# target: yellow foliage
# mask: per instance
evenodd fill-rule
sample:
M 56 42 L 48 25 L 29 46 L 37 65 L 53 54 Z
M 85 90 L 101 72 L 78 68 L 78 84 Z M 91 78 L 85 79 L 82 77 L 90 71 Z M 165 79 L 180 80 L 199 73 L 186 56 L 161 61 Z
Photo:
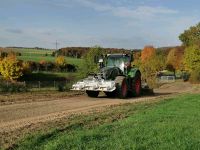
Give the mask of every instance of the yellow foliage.
M 28 62 L 24 62 L 22 63 L 23 73 L 26 74 L 30 74 L 31 73 L 30 64 Z
M 59 66 L 64 66 L 66 64 L 65 57 L 63 56 L 58 56 L 55 61 L 55 63 Z
M 11 55 L 7 57 L 6 57 L 0 61 L 0 71 L 2 75 L 5 79 L 13 81 L 16 80 L 23 75 L 23 67 L 21 62 L 16 59 L 16 56 L 12 55 Z

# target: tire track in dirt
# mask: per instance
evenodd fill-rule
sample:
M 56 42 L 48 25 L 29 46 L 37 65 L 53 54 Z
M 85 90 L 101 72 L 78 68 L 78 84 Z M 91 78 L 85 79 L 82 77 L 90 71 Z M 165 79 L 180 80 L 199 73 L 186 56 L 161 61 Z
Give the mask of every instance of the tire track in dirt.
M 192 87 L 189 83 L 179 83 L 174 85 L 169 84 L 164 86 L 159 89 L 155 90 L 157 94 L 153 96 L 147 96 L 136 98 L 131 98 L 127 100 L 116 99 L 112 99 L 102 96 L 98 98 L 93 99 L 83 95 L 74 97 L 64 98 L 48 101 L 43 101 L 24 103 L 0 106 L 0 134 L 5 132 L 14 131 L 14 130 L 35 124 L 50 121 L 68 116 L 72 114 L 77 114 L 87 112 L 93 109 L 97 109 L 105 107 L 105 106 L 118 105 L 125 103 L 133 103 L 145 101 L 153 101 L 158 99 L 165 98 L 176 95 L 182 93 L 191 91 Z
M 58 119 L 75 114 L 83 113 L 96 109 L 106 109 L 105 105 L 106 106 L 110 106 L 123 104 L 128 103 L 135 103 L 145 101 L 155 100 L 160 98 L 167 97 L 162 95 L 162 96 L 143 97 L 126 100 L 114 99 L 111 100 L 107 98 L 102 98 L 92 99 L 88 98 L 85 96 L 76 97 L 67 99 L 56 100 L 53 102 L 41 102 L 37 102 L 33 104 L 18 104 L 9 106 L 2 108 L 0 108 L 0 116 L 1 120 L 0 125 L 0 133 L 14 131 L 14 130 L 28 126 L 30 126 L 34 124 L 41 123 Z M 55 109 L 51 110 L 50 110 L 51 107 Z M 31 106 L 29 107 L 25 106 L 27 105 Z M 33 108 L 30 107 L 33 106 Z

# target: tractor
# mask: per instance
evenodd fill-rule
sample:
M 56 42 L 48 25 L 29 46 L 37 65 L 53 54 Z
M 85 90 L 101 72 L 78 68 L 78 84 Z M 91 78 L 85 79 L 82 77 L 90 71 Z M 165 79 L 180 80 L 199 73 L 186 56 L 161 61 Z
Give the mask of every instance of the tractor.
M 89 97 L 94 97 L 92 98 L 98 97 L 98 96 L 100 92 L 104 92 L 108 97 L 116 97 L 121 99 L 125 99 L 126 97 L 130 95 L 135 96 L 139 96 L 141 93 L 141 73 L 139 69 L 133 66 L 132 68 L 131 63 L 133 60 L 132 54 L 107 54 L 107 55 L 99 59 L 99 73 L 90 73 L 87 78 L 84 79 L 72 85 L 72 90 L 81 91 L 85 91 Z

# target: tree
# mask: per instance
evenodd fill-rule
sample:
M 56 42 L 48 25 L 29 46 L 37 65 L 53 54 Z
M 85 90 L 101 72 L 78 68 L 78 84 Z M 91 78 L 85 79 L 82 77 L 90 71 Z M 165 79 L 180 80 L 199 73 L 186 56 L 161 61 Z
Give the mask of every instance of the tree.
M 66 62 L 65 57 L 63 56 L 58 56 L 55 61 L 56 64 L 61 67 L 64 66 L 65 66 Z
M 152 49 L 148 50 L 148 55 L 145 55 L 146 60 L 143 56 L 144 61 L 143 59 L 143 61 L 141 61 L 140 69 L 142 73 L 142 78 L 147 81 L 148 85 L 153 88 L 154 87 L 157 85 L 156 82 L 157 74 L 158 72 L 163 70 L 165 67 L 165 56 L 161 53 L 156 53 L 155 49 L 150 48 Z M 143 55 L 144 56 L 144 52 L 143 51 L 146 51 L 147 51 L 145 47 L 144 50 L 142 51 Z M 142 55 L 141 58 L 142 59 Z
M 152 56 L 152 55 L 156 54 L 154 53 L 156 52 L 154 47 L 152 46 L 145 46 L 141 54 L 141 60 L 144 64 L 144 62 L 149 60 Z
M 200 45 L 200 23 L 195 26 L 190 27 L 189 29 L 184 31 L 184 33 L 182 33 L 179 37 L 179 38 L 183 43 L 183 45 L 187 47 L 189 46 L 196 45 Z
M 83 69 L 84 75 L 88 75 L 86 74 L 93 72 L 97 72 L 98 70 L 98 63 L 97 63 L 99 58 L 103 55 L 103 49 L 100 47 L 96 46 L 91 48 L 90 48 L 89 52 L 85 55 L 84 60 L 84 65 Z
M 178 70 L 182 70 L 183 68 L 183 57 L 184 53 L 182 49 L 174 48 L 173 49 L 172 48 L 168 54 L 167 59 L 167 63 L 166 65 L 168 70 L 173 71 L 175 76 L 175 71 Z
M 16 80 L 23 75 L 23 71 L 22 62 L 18 61 L 15 56 L 11 55 L 12 56 L 5 57 L 5 58 L 1 60 L 0 65 L 0 71 L 3 77 L 7 80 L 14 81 Z
M 28 62 L 23 62 L 22 64 L 23 72 L 24 76 L 26 74 L 31 74 L 32 70 L 31 69 L 30 63 Z
M 184 58 L 184 62 L 186 69 L 190 72 L 192 72 L 194 70 L 200 70 L 200 47 L 196 45 L 192 45 L 194 46 L 191 46 L 187 48 L 186 47 Z

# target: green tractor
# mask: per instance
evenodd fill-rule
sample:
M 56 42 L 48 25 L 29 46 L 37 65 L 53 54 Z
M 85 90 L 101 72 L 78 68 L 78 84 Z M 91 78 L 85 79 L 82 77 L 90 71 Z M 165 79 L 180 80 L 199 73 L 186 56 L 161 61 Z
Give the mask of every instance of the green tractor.
M 135 67 L 131 67 L 131 63 L 133 60 L 132 55 L 126 54 L 109 54 L 103 59 L 99 59 L 99 63 L 100 69 L 99 73 L 96 74 L 94 73 L 89 74 L 89 76 L 81 81 L 78 82 L 72 86 L 72 90 L 85 91 L 89 97 L 98 97 L 98 96 L 100 92 L 104 92 L 108 97 L 117 97 L 122 99 L 127 98 L 128 95 L 137 96 L 141 95 L 141 73 L 139 69 Z

